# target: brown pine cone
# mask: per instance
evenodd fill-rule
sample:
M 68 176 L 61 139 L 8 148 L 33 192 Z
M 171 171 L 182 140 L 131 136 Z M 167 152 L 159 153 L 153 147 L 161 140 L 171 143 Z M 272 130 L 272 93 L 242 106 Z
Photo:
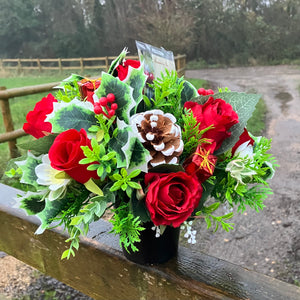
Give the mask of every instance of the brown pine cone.
M 174 164 L 178 163 L 178 156 L 182 153 L 184 144 L 181 138 L 181 128 L 175 124 L 176 118 L 172 114 L 168 113 L 164 114 L 161 110 L 152 110 L 134 115 L 131 120 L 135 131 L 138 131 L 138 136 L 145 148 L 149 151 L 152 158 L 149 163 L 149 167 L 154 167 L 160 164 Z

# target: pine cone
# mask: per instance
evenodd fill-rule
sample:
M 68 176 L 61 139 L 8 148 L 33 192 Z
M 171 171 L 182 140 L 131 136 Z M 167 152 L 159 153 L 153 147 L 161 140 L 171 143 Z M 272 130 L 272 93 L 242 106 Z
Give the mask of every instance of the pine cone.
M 137 114 L 132 117 L 132 123 L 135 131 L 137 130 L 139 138 L 145 148 L 149 151 L 152 158 L 149 163 L 149 167 L 154 167 L 160 164 L 174 164 L 178 163 L 178 156 L 182 153 L 184 144 L 181 138 L 181 128 L 175 124 L 176 118 L 172 114 L 168 113 L 164 114 L 161 110 L 152 110 L 146 112 Z

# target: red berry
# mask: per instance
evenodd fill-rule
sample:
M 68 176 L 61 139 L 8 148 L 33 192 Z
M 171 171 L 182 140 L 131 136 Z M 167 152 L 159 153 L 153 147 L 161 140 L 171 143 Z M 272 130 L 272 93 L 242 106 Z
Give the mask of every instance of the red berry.
M 115 115 L 115 110 L 109 110 L 108 115 L 111 117 Z
M 154 74 L 152 73 L 149 74 L 149 78 L 152 82 L 154 79 Z
M 102 106 L 94 106 L 94 113 L 97 114 L 101 114 L 103 111 L 104 110 L 100 107 Z
M 205 91 L 207 92 L 206 93 L 207 95 L 214 94 L 214 91 L 210 89 L 209 89 Z
M 115 101 L 115 95 L 113 93 L 109 93 L 107 96 L 107 101 L 110 102 L 110 103 Z
M 99 101 L 100 105 L 102 106 L 106 106 L 107 105 L 108 99 L 105 97 L 101 97 Z
M 199 88 L 198 90 L 198 94 L 201 95 L 205 96 L 206 94 L 206 90 L 203 88 Z
M 112 103 L 111 105 L 111 109 L 114 110 L 116 110 L 118 107 L 117 103 Z

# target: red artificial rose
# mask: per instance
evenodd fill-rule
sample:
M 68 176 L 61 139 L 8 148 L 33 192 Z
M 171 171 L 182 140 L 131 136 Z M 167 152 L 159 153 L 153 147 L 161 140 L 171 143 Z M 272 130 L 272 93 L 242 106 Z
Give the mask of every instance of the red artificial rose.
M 33 111 L 28 112 L 27 116 L 26 117 L 27 123 L 24 123 L 23 128 L 24 131 L 38 139 L 39 138 L 43 137 L 52 131 L 52 124 L 49 122 L 44 122 L 46 118 L 46 115 L 51 113 L 53 110 L 53 103 L 57 101 L 52 94 L 48 94 L 47 97 L 43 97 L 41 101 L 37 102 L 35 106 Z
M 238 141 L 237 142 L 233 147 L 231 151 L 233 157 L 238 147 L 243 144 L 247 142 L 248 141 L 247 147 L 249 145 L 254 145 L 254 140 L 250 137 L 248 132 L 246 128 L 245 127 L 243 132 L 240 136 Z
M 79 161 L 85 157 L 81 146 L 87 146 L 92 149 L 90 141 L 85 130 L 81 129 L 79 132 L 74 129 L 70 129 L 61 133 L 56 137 L 49 151 L 49 158 L 51 162 L 51 166 L 55 169 L 63 171 L 67 173 L 71 177 L 75 180 L 83 184 L 87 182 L 91 178 L 98 178 L 96 171 L 91 171 L 87 170 L 88 164 L 79 164 Z
M 185 170 L 186 173 L 192 176 L 196 176 L 200 182 L 203 182 L 213 175 L 213 174 L 217 160 L 217 157 L 212 154 L 214 147 L 208 150 L 201 146 L 203 145 L 199 145 L 194 153 L 184 161 L 183 166 Z
M 214 99 L 213 97 L 209 97 L 209 99 L 202 105 L 195 102 L 191 102 L 189 101 L 184 104 L 184 108 L 191 110 L 194 116 L 199 124 L 199 130 L 202 130 L 212 125 L 213 125 L 213 128 L 205 132 L 202 136 L 203 138 L 212 139 L 216 145 L 214 150 L 217 150 L 221 145 L 223 141 L 231 135 L 231 133 L 229 130 L 234 124 L 238 123 L 238 116 L 230 104 L 221 99 Z
M 118 78 L 122 81 L 127 77 L 128 71 L 129 66 L 130 66 L 136 69 L 140 67 L 140 61 L 134 60 L 124 60 L 126 61 L 122 64 L 118 65 L 118 67 L 116 69 L 118 73 Z
M 207 89 L 207 90 L 203 88 L 199 88 L 198 90 L 198 94 L 200 95 L 207 96 L 205 95 L 210 95 L 214 94 L 214 91 L 210 89 Z
M 202 187 L 197 178 L 189 175 L 182 171 L 175 173 L 147 173 L 145 176 L 145 184 L 149 186 L 145 201 L 152 220 L 155 225 L 171 225 L 174 227 L 180 226 L 192 213 L 198 205 L 202 195 Z
M 100 86 L 101 82 L 99 79 L 94 80 L 84 79 L 78 82 L 79 89 L 82 99 L 85 99 L 93 104 L 94 104 L 93 95 L 94 95 L 94 91 Z

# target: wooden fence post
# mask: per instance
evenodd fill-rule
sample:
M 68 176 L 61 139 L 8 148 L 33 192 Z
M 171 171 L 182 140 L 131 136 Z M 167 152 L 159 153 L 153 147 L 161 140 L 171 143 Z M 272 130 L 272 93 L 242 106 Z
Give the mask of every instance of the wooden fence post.
M 3 119 L 5 130 L 6 128 L 6 132 L 9 132 L 14 131 L 13 121 L 12 118 L 9 103 L 9 99 L 7 98 L 5 99 L 0 99 L 0 102 Z M 15 139 L 8 142 L 11 159 L 19 156 L 20 155 L 18 150 L 16 146 L 16 139 Z M 6 90 L 6 87 L 0 87 L 0 90 Z
M 42 69 L 41 65 L 40 60 L 41 59 L 37 58 L 37 64 L 39 71 L 39 73 L 41 73 Z
M 80 64 L 81 74 L 83 74 L 84 68 L 83 62 L 83 58 L 81 56 L 80 60 Z
M 107 71 L 108 73 L 109 67 L 109 63 L 108 56 L 105 57 L 106 73 Z
M 4 71 L 4 69 L 2 59 L 0 59 L 0 71 Z
M 17 70 L 18 74 L 20 74 L 22 69 L 21 61 L 22 60 L 18 59 L 18 72 Z
M 58 59 L 59 72 L 61 75 L 62 71 L 62 67 L 61 58 Z

